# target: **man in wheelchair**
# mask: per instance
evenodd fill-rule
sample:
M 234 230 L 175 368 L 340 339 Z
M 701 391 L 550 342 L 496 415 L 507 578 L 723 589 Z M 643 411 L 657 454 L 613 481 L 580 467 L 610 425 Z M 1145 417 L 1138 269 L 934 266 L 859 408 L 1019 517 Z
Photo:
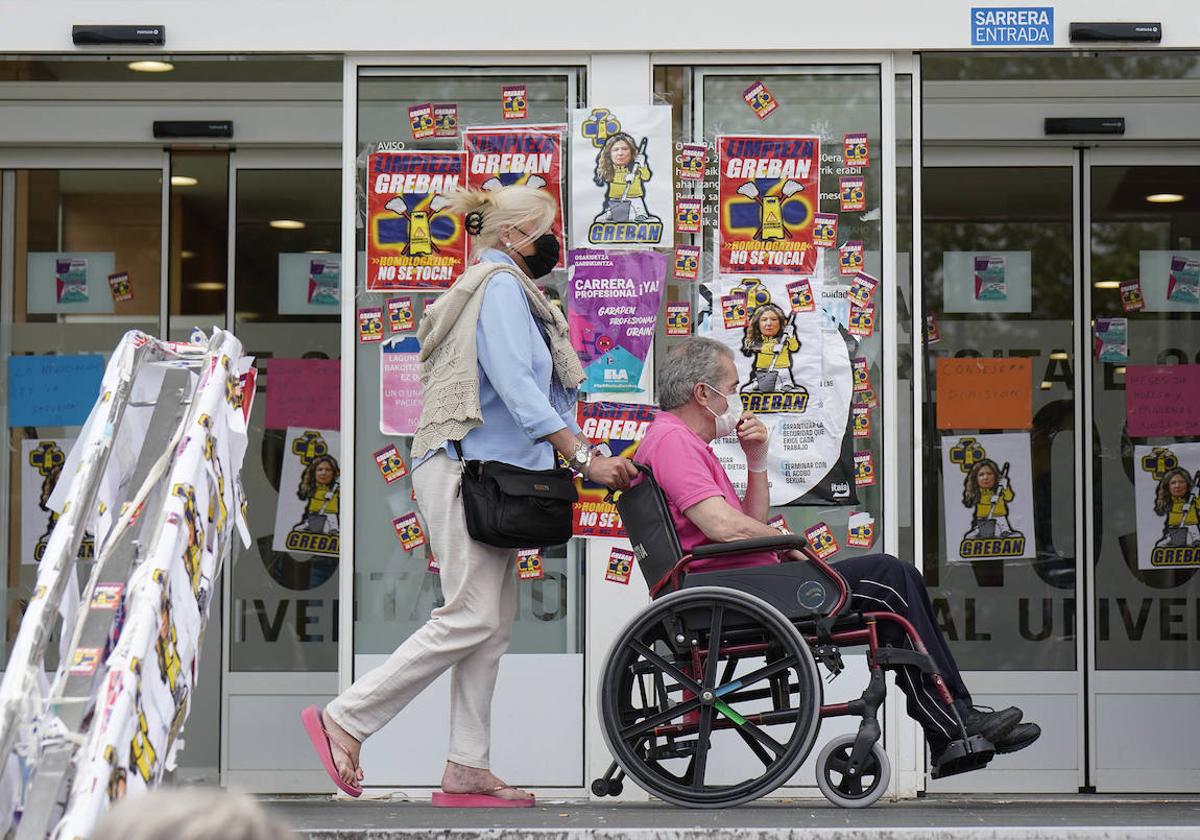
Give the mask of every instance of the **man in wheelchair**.
M 664 497 L 683 553 L 690 554 L 700 545 L 779 537 L 779 531 L 768 524 L 767 431 L 762 422 L 742 409 L 738 393 L 738 376 L 731 352 L 717 341 L 694 336 L 673 349 L 662 364 L 659 377 L 660 411 L 639 447 L 635 460 L 650 468 Z M 917 648 L 899 623 L 879 622 L 877 630 L 881 652 L 894 647 L 885 660 L 897 673 L 897 684 L 906 693 L 908 714 L 924 728 L 936 777 L 983 766 L 966 761 L 952 767 L 946 754 L 951 743 L 962 743 L 961 732 L 985 738 L 1000 753 L 1011 753 L 1031 745 L 1041 734 L 1037 723 L 1022 722 L 1022 711 L 1014 706 L 997 711 L 974 705 L 933 614 L 923 577 L 913 566 L 885 553 L 848 558 L 832 565 L 848 584 L 849 610 L 894 612 L 911 624 L 939 673 L 933 674 L 914 663 Z M 809 560 L 795 549 L 783 553 L 771 551 L 690 560 L 688 574 L 713 572 Z M 747 490 L 741 499 L 708 444 L 735 431 L 749 464 Z M 948 688 L 957 716 L 943 698 Z M 713 554 L 703 549 L 696 556 Z

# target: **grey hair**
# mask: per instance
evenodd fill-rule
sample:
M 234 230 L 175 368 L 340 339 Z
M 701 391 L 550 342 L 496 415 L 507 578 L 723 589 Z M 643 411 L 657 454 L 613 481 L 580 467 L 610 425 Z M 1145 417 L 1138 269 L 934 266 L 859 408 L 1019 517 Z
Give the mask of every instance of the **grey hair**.
M 90 836 L 91 840 L 292 840 L 291 830 L 250 797 L 214 788 L 189 787 L 156 789 L 140 795 L 134 794 L 118 802 L 98 824 Z
M 721 359 L 733 359 L 733 353 L 727 346 L 713 339 L 692 335 L 671 350 L 661 364 L 658 374 L 659 404 L 662 410 L 672 410 L 691 402 L 696 384 L 702 382 L 714 387 L 713 382 L 721 375 Z

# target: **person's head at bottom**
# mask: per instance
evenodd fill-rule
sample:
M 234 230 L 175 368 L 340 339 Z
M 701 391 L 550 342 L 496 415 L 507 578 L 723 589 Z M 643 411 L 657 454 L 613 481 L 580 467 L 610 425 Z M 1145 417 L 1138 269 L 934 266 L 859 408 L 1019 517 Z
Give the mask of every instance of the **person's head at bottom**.
M 215 788 L 195 787 L 155 789 L 141 795 L 135 795 L 121 800 L 102 818 L 90 836 L 90 840 L 291 840 L 292 831 L 248 796 Z

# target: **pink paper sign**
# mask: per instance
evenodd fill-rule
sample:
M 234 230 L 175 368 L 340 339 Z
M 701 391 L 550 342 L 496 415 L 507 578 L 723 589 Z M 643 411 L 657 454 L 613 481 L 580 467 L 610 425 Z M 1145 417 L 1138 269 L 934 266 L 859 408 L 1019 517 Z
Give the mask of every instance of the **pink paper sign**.
M 416 431 L 422 404 L 421 399 L 419 345 L 418 340 L 412 336 L 402 337 L 396 336 L 383 343 L 380 348 L 380 397 L 380 432 L 387 435 L 413 435 Z
M 291 427 L 340 430 L 340 360 L 334 359 L 268 358 L 266 362 L 267 370 L 265 428 L 284 429 Z
M 1127 433 L 1132 437 L 1187 436 L 1200 434 L 1200 365 L 1151 365 L 1126 367 L 1126 384 Z

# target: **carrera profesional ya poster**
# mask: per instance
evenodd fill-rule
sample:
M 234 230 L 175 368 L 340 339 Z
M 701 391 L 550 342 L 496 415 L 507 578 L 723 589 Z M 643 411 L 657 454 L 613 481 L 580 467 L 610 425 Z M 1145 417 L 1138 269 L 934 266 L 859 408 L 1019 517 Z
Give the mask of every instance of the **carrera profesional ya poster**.
M 570 274 L 568 294 L 568 318 L 571 340 L 583 366 L 586 378 L 580 389 L 585 392 L 629 392 L 642 390 L 639 383 L 647 354 L 654 335 L 657 315 L 665 286 L 666 257 L 654 252 L 622 252 L 598 250 L 573 250 L 570 254 Z
M 820 139 L 814 136 L 771 137 L 755 136 L 719 136 L 717 140 L 719 182 L 718 269 L 720 273 L 786 274 L 812 275 L 817 267 L 817 251 L 813 240 L 815 215 L 819 208 Z
M 366 287 L 368 291 L 401 290 L 438 291 L 448 288 L 465 267 L 467 235 L 461 215 L 451 211 L 447 196 L 466 185 L 466 152 L 384 151 L 369 155 L 367 178 L 367 219 Z
M 562 144 L 567 125 L 526 127 L 510 126 L 466 129 L 463 133 L 463 144 L 468 156 L 468 186 L 475 189 L 496 190 L 510 185 L 519 184 L 543 190 L 555 199 L 557 210 L 551 231 L 560 242 L 560 255 L 555 268 L 565 267 L 566 245 L 563 226 L 562 177 Z
M 612 106 L 572 111 L 571 132 L 571 228 L 572 244 L 579 247 L 601 248 L 646 245 L 665 248 L 673 246 L 673 209 L 671 111 L 669 106 Z
M 770 432 L 768 470 L 771 506 L 856 504 L 852 437 L 848 431 L 853 383 L 851 358 L 857 355 L 858 342 L 821 310 L 805 311 L 792 305 L 787 287 L 793 277 L 720 277 L 721 317 L 713 319 L 711 335 L 732 349 L 739 374 L 739 391 L 744 408 L 760 416 Z M 746 487 L 746 461 L 734 434 L 713 442 L 713 451 L 722 459 L 738 492 Z
M 1134 446 L 1134 488 L 1136 504 L 1138 569 L 1155 569 L 1200 567 L 1200 443 L 1177 443 L 1163 446 Z
M 1030 438 L 1028 432 L 998 434 L 949 436 L 942 437 L 942 478 L 947 558 L 952 562 L 992 559 L 1029 559 L 1035 557 Z

